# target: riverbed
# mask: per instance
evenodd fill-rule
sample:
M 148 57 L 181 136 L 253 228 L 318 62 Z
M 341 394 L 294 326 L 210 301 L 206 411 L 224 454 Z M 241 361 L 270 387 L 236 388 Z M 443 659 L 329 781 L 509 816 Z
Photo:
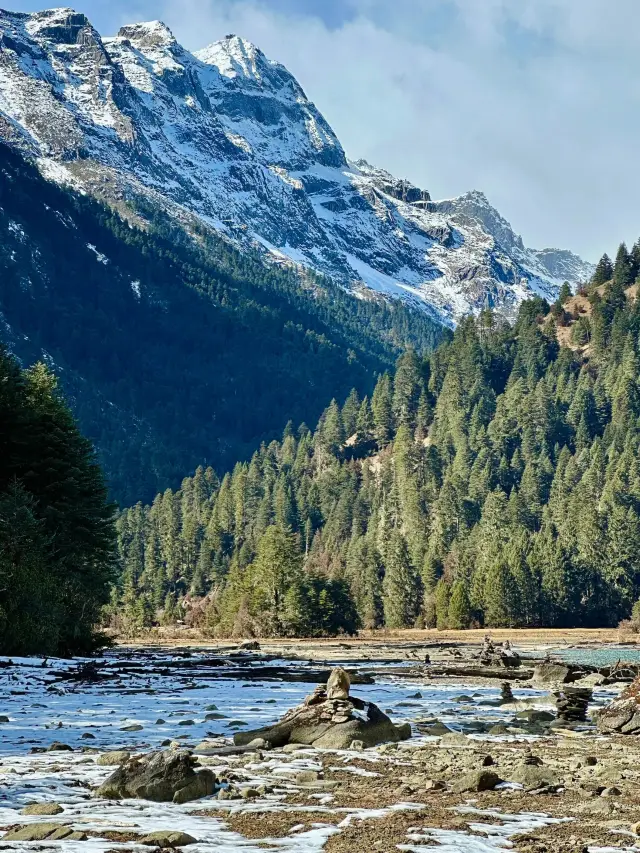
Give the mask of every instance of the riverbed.
M 116 802 L 95 798 L 94 791 L 114 770 L 96 763 L 101 754 L 117 749 L 136 754 L 167 748 L 229 745 L 234 732 L 273 723 L 314 689 L 316 682 L 237 677 L 239 667 L 247 673 L 264 663 L 259 653 L 238 652 L 215 664 L 208 649 L 139 649 L 112 650 L 97 660 L 84 681 L 64 677 L 77 669 L 78 662 L 32 659 L 0 660 L 0 720 L 0 775 L 0 830 L 21 824 L 55 822 L 85 833 L 85 841 L 0 842 L 0 847 L 78 851 L 145 850 L 138 840 L 148 832 L 171 829 L 191 834 L 197 841 L 185 848 L 193 853 L 278 850 L 302 853 L 325 850 L 369 850 L 371 831 L 376 837 L 372 847 L 382 853 L 393 850 L 486 853 L 509 848 L 511 837 L 580 821 L 568 803 L 580 805 L 580 795 L 562 800 L 562 793 L 524 797 L 520 786 L 505 780 L 494 792 L 455 797 L 446 789 L 428 788 L 429 781 L 448 780 L 474 766 L 476 757 L 492 753 L 503 776 L 534 747 L 552 755 L 558 767 L 586 749 L 602 749 L 600 769 L 611 764 L 611 743 L 598 743 L 590 727 L 548 738 L 511 726 L 500 736 L 486 733 L 491 725 L 511 722 L 516 707 L 553 708 L 552 699 L 541 689 L 516 683 L 513 689 L 516 705 L 508 712 L 499 706 L 499 683 L 429 678 L 428 671 L 417 667 L 411 678 L 397 674 L 398 660 L 377 660 L 369 649 L 366 661 L 347 663 L 363 674 L 375 665 L 375 683 L 354 686 L 352 692 L 386 711 L 395 723 L 411 722 L 415 736 L 400 745 L 363 751 L 277 750 L 235 756 L 208 754 L 200 760 L 233 788 L 258 792 L 249 798 L 221 800 L 216 796 L 183 805 L 132 800 Z M 611 850 L 636 850 L 631 817 L 622 809 L 618 828 L 610 825 Z M 63 810 L 55 816 L 22 816 L 21 809 L 34 803 L 57 803 Z M 448 740 L 423 734 L 424 726 L 437 720 L 453 732 Z M 315 671 L 316 662 L 269 659 L 270 665 Z M 296 781 L 303 770 L 318 775 L 318 785 L 302 786 Z M 595 703 L 603 703 L 613 694 L 611 688 L 596 691 Z M 592 851 L 608 849 L 601 842 L 604 826 Z M 609 814 L 601 823 L 616 823 Z M 259 826 L 269 833 L 261 838 Z

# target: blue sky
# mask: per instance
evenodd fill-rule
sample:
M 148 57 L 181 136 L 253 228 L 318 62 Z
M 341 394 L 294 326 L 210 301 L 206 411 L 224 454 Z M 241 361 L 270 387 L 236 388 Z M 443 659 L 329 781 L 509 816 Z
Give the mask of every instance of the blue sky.
M 333 126 L 351 158 L 363 157 L 429 190 L 433 197 L 447 197 L 480 188 L 530 245 L 568 247 L 593 260 L 623 239 L 632 242 L 640 235 L 640 171 L 637 166 L 640 137 L 640 53 L 637 48 L 640 13 L 639 0 L 76 0 L 74 8 L 85 13 L 103 35 L 113 34 L 122 23 L 162 18 L 186 47 L 196 50 L 232 31 L 246 37 L 287 66 Z M 43 1 L 4 0 L 16 12 L 43 9 Z

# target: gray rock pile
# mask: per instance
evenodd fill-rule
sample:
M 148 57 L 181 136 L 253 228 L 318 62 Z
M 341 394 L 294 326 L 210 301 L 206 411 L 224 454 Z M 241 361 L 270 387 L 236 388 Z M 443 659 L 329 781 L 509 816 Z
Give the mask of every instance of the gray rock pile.
M 348 675 L 342 668 L 336 668 L 332 672 L 326 685 L 319 685 L 303 704 L 288 711 L 281 720 L 274 725 L 255 730 L 235 733 L 234 738 L 235 745 L 244 746 L 259 738 L 276 748 L 291 744 L 311 745 L 318 748 L 348 749 L 354 741 L 359 742 L 361 747 L 371 747 L 386 742 L 397 742 L 411 737 L 411 728 L 409 724 L 397 726 L 374 704 L 349 695 L 350 684 Z
M 501 692 L 500 700 L 501 704 L 509 704 L 514 702 L 515 700 L 510 683 L 506 681 L 502 682 L 500 686 Z
M 556 700 L 557 717 L 558 721 L 571 723 L 576 722 L 582 722 L 586 721 L 588 705 L 593 697 L 593 691 L 588 688 L 565 687 L 561 690 L 553 693 Z

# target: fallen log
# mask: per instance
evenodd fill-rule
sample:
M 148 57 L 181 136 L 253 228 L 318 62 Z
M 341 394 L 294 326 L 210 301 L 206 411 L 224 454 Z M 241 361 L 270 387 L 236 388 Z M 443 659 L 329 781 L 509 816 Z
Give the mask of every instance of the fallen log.
M 532 677 L 533 670 L 520 667 L 515 669 L 492 667 L 487 667 L 480 665 L 466 664 L 430 665 L 419 669 L 411 668 L 394 668 L 391 672 L 384 670 L 385 675 L 393 674 L 411 678 L 428 678 L 433 676 L 444 677 L 471 677 L 497 679 L 505 681 L 509 680 L 526 681 Z M 374 674 L 383 674 L 374 670 Z

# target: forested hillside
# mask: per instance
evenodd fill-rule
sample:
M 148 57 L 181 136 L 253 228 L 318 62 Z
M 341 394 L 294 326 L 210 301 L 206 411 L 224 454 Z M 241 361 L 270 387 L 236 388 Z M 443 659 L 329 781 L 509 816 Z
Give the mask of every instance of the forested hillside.
M 316 420 L 328 398 L 345 396 L 354 384 L 362 394 L 371 391 L 378 373 L 388 368 L 408 344 L 427 351 L 446 333 L 423 314 L 397 302 L 357 299 L 326 279 L 287 266 L 265 265 L 257 254 L 241 253 L 193 220 L 187 228 L 134 198 L 118 202 L 125 218 L 85 196 L 69 192 L 49 182 L 8 147 L 0 143 L 0 336 L 26 365 L 43 358 L 56 373 L 85 434 L 94 441 L 107 474 L 111 493 L 122 505 L 151 499 L 158 490 L 174 485 L 204 460 L 222 470 L 249 456 L 260 442 L 280 435 L 287 420 Z
M 554 307 L 538 299 L 524 304 L 514 327 L 498 323 L 490 311 L 461 322 L 453 338 L 424 359 L 411 350 L 400 358 L 394 378 L 384 373 L 370 398 L 352 392 L 342 406 L 332 400 L 315 429 L 287 427 L 282 441 L 261 446 L 248 464 L 239 464 L 220 481 L 211 469 L 201 469 L 177 491 L 159 494 L 151 507 L 134 506 L 118 520 L 123 575 L 119 601 L 120 625 L 131 630 L 180 616 L 218 634 L 318 632 L 355 627 L 433 625 L 441 627 L 559 625 L 610 625 L 627 615 L 640 593 L 640 401 L 638 351 L 640 308 L 633 284 L 639 271 L 640 251 L 621 247 L 614 266 L 604 258 L 578 309 L 567 287 Z
M 116 579 L 114 507 L 107 502 L 105 482 L 90 442 L 81 435 L 70 412 L 57 393 L 55 376 L 41 363 L 24 372 L 0 346 L 0 654 L 63 654 L 92 652 L 97 640 L 94 631 L 103 605 L 108 601 L 110 585 Z

